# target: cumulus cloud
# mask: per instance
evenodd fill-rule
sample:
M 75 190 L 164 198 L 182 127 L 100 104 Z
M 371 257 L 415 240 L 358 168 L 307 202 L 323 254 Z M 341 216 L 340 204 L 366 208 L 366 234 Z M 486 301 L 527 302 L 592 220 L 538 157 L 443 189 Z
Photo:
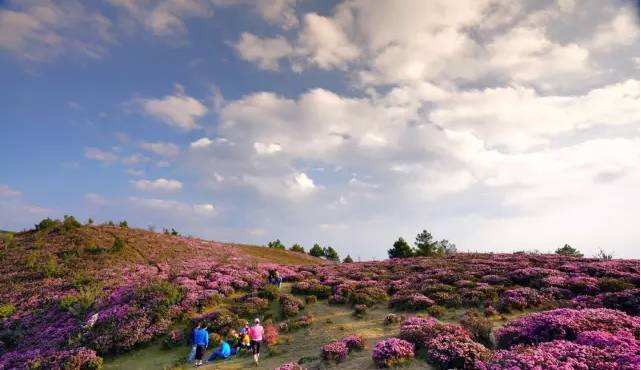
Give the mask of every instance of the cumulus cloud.
M 282 37 L 270 38 L 261 38 L 250 33 L 244 32 L 238 41 L 235 46 L 236 50 L 242 59 L 255 63 L 262 69 L 276 71 L 279 69 L 279 60 L 291 55 L 293 51 L 292 47 L 286 39 Z
M 141 148 L 156 154 L 160 156 L 167 157 L 175 157 L 180 154 L 180 149 L 177 145 L 173 143 L 163 142 L 142 142 L 140 145 Z
M 143 112 L 169 125 L 184 130 L 192 130 L 198 128 L 197 120 L 207 113 L 208 110 L 206 106 L 198 100 L 192 97 L 186 95 L 182 87 L 178 84 L 174 94 L 155 99 L 140 99 L 138 102 Z
M 131 0 L 107 0 L 110 4 L 124 12 L 129 17 L 139 23 L 153 34 L 161 37 L 184 35 L 187 31 L 186 20 L 193 18 L 206 18 L 211 17 L 214 13 L 212 6 L 208 1 L 198 0 L 166 0 L 149 2 L 145 1 Z
M 20 59 L 32 61 L 50 60 L 62 55 L 79 55 L 91 58 L 100 58 L 105 55 L 107 46 L 113 42 L 112 25 L 110 20 L 97 11 L 89 10 L 81 2 L 70 0 L 65 1 L 9 1 L 0 12 L 0 49 L 4 49 Z
M 201 203 L 193 204 L 172 200 L 168 200 L 153 198 L 130 197 L 129 200 L 134 206 L 150 211 L 178 214 L 189 217 L 211 217 L 216 215 L 217 211 L 214 205 L 210 203 Z
M 147 180 L 143 179 L 135 181 L 133 183 L 137 189 L 144 191 L 161 192 L 175 192 L 180 190 L 183 186 L 182 182 L 172 179 L 159 178 L 155 180 Z

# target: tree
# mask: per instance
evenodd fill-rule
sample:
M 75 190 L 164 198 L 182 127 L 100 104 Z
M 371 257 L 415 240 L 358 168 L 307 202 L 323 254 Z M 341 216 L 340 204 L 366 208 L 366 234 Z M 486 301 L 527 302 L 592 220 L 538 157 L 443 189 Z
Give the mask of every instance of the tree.
M 319 244 L 314 244 L 312 248 L 309 250 L 309 254 L 312 256 L 317 257 L 322 257 L 324 256 L 324 252 L 323 248 L 318 245 Z
M 301 246 L 298 244 L 294 244 L 290 249 L 290 251 L 302 253 L 305 253 L 305 249 Z
M 276 239 L 276 240 L 268 242 L 267 245 L 268 248 L 276 249 L 280 249 L 284 250 L 285 248 L 285 247 L 279 239 Z
M 343 263 L 352 263 L 354 262 L 351 256 L 349 254 L 343 259 Z
M 120 228 L 128 228 L 128 224 L 126 220 L 124 220 L 120 222 L 119 225 Z
M 573 247 L 568 244 L 564 244 L 563 247 L 559 248 L 555 251 L 556 254 L 564 256 L 575 257 L 583 257 L 583 255 L 580 251 Z
M 417 249 L 415 254 L 418 256 L 425 256 L 425 257 L 437 255 L 444 253 L 439 247 L 439 242 L 433 240 L 432 234 L 424 230 L 417 235 L 414 243 Z
M 390 258 L 405 258 L 414 256 L 414 251 L 406 241 L 402 237 L 398 237 L 400 238 L 394 243 L 392 248 L 388 250 L 388 254 Z
M 330 246 L 327 247 L 323 249 L 323 254 L 326 259 L 329 260 L 338 262 L 340 260 L 339 257 L 339 256 L 336 250 Z
M 613 258 L 613 253 L 608 253 L 603 250 L 604 249 L 600 249 L 596 257 L 602 260 L 607 261 L 612 260 Z
M 448 255 L 457 253 L 457 248 L 455 244 L 450 242 L 444 239 L 439 242 L 439 250 L 443 253 Z
M 92 218 L 88 218 L 88 219 L 86 223 L 88 225 L 93 225 L 94 222 Z

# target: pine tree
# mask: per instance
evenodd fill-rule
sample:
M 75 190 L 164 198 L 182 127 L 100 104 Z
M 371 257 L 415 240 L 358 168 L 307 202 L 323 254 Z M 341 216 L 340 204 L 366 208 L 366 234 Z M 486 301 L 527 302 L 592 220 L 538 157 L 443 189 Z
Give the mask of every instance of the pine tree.
M 392 248 L 388 250 L 388 254 L 390 258 L 405 258 L 414 256 L 414 251 L 406 241 L 402 237 L 398 237 L 400 238 L 394 243 Z
M 321 248 L 318 244 L 314 244 L 312 248 L 309 250 L 309 254 L 312 256 L 317 257 L 322 257 L 324 256 L 324 252 L 322 246 Z

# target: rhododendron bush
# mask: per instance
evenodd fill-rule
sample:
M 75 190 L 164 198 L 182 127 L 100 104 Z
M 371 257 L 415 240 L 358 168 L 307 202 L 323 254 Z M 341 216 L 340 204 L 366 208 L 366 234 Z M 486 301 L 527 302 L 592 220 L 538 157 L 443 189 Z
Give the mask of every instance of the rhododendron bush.
M 396 338 L 390 338 L 377 343 L 374 348 L 372 355 L 372 358 L 376 365 L 381 368 L 399 366 L 405 364 L 414 358 L 414 345 L 407 341 Z

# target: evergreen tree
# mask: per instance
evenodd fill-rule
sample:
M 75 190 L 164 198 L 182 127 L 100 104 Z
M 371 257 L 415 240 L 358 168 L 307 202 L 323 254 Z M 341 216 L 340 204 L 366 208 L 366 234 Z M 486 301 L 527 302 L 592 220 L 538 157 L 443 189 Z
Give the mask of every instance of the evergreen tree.
M 352 263 L 354 262 L 351 256 L 349 254 L 343 259 L 343 263 Z
M 279 239 L 276 239 L 276 240 L 268 242 L 267 245 L 268 248 L 276 249 L 280 249 L 284 250 L 285 248 L 285 247 Z
M 338 262 L 340 260 L 337 251 L 330 246 L 323 249 L 323 254 L 326 259 L 329 260 Z
M 301 246 L 298 244 L 294 244 L 290 249 L 290 251 L 302 253 L 305 253 L 305 249 Z
M 402 237 L 398 237 L 400 238 L 394 243 L 392 248 L 388 250 L 388 254 L 390 258 L 405 258 L 414 256 L 414 251 L 406 241 Z
M 321 248 L 318 244 L 314 244 L 312 248 L 309 250 L 309 254 L 312 256 L 317 257 L 322 257 L 324 256 L 324 252 L 322 246 Z
M 424 230 L 417 235 L 414 243 L 417 249 L 416 254 L 418 256 L 422 256 L 426 257 L 435 255 L 442 254 L 442 251 L 439 247 L 439 243 L 433 239 L 432 234 Z
M 573 247 L 568 244 L 564 244 L 564 246 L 556 250 L 555 253 L 559 255 L 574 257 L 583 257 L 583 255 L 580 251 Z

